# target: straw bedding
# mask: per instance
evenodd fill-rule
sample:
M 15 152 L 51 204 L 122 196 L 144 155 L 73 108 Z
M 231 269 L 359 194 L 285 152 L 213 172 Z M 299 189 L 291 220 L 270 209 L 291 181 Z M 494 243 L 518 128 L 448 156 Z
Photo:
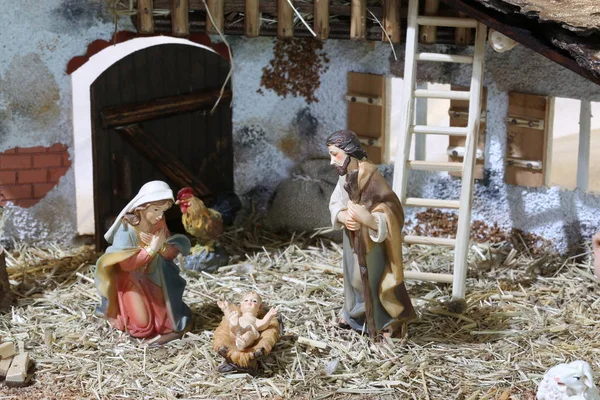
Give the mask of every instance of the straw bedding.
M 22 247 L 10 252 L 7 262 L 19 303 L 10 314 L 0 315 L 0 335 L 30 353 L 37 363 L 34 385 L 23 389 L 0 387 L 1 398 L 36 399 L 106 398 L 163 399 L 281 399 L 533 399 L 537 385 L 546 369 L 560 362 L 584 359 L 600 372 L 600 349 L 596 349 L 598 333 L 599 291 L 587 255 L 564 260 L 550 254 L 534 255 L 527 249 L 515 250 L 507 243 L 475 244 L 470 255 L 471 266 L 468 279 L 467 310 L 461 315 L 450 313 L 443 305 L 451 293 L 450 286 L 408 281 L 408 289 L 421 318 L 410 326 L 407 340 L 390 339 L 378 344 L 371 343 L 365 335 L 335 326 L 343 297 L 343 281 L 339 275 L 340 245 L 305 234 L 290 238 L 268 233 L 256 221 L 227 233 L 223 243 L 237 256 L 231 264 L 215 274 L 185 272 L 188 283 L 185 298 L 196 316 L 193 329 L 184 338 L 161 347 L 151 347 L 110 328 L 107 322 L 92 316 L 98 300 L 93 283 L 93 264 L 97 256 L 91 246 L 68 249 Z M 250 289 L 261 293 L 267 307 L 278 306 L 286 331 L 270 355 L 262 361 L 263 374 L 254 379 L 245 374 L 220 375 L 216 370 L 222 359 L 212 349 L 212 336 L 223 315 L 216 305 L 218 299 L 236 300 Z M 413 246 L 405 249 L 406 268 L 430 272 L 450 272 L 453 252 L 445 249 Z

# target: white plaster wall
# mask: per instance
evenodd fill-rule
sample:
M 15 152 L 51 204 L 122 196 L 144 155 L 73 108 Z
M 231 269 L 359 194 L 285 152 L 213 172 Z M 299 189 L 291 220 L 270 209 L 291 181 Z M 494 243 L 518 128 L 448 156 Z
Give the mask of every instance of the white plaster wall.
M 46 0 L 42 1 L 4 1 L 0 15 L 0 38 L 0 152 L 15 147 L 48 146 L 58 142 L 69 146 L 71 160 L 73 160 L 73 140 L 71 80 L 65 71 L 68 62 L 72 57 L 85 54 L 87 45 L 95 39 L 109 40 L 115 28 L 111 16 L 106 13 L 106 0 Z M 71 168 L 52 191 L 36 205 L 30 208 L 7 207 L 11 212 L 4 228 L 4 240 L 18 242 L 68 241 L 75 235 L 75 190 L 73 168 Z M 123 19 L 119 28 L 127 29 L 132 27 Z

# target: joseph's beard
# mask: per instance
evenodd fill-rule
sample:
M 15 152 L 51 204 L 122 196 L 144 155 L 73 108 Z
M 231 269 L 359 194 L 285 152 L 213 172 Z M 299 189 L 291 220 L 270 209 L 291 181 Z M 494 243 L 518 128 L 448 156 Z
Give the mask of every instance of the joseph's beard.
M 351 160 L 350 156 L 348 156 L 345 160 L 343 164 L 344 165 L 338 166 L 340 165 L 334 165 L 339 175 L 342 176 L 346 175 L 347 173 L 348 166 Z

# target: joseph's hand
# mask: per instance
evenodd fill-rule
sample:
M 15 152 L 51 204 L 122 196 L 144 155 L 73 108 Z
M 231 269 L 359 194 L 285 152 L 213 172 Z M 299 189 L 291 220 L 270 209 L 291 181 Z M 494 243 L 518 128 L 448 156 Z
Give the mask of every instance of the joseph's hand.
M 356 221 L 360 224 L 364 225 L 374 230 L 377 230 L 377 220 L 365 206 L 358 204 L 356 204 L 349 200 L 348 205 L 348 213 L 350 218 Z

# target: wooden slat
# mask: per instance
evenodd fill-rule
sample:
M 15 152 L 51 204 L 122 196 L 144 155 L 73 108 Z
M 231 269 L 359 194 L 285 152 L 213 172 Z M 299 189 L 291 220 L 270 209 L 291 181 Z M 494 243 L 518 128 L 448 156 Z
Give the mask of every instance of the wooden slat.
M 148 134 L 138 125 L 130 125 L 116 129 L 123 139 L 129 143 L 134 148 L 172 181 L 180 187 L 185 187 L 189 186 L 193 188 L 199 196 L 206 198 L 213 195 L 207 186 L 202 182 L 187 168 L 175 157 L 170 154 L 160 143 L 156 141 L 153 136 Z
M 449 112 L 450 122 L 450 126 L 456 129 L 466 129 L 468 122 L 468 114 L 469 102 L 464 100 L 452 100 L 450 104 L 450 109 L 453 112 Z M 485 119 L 481 117 L 478 138 L 477 152 L 483 153 L 485 149 L 486 131 L 486 126 Z M 474 179 L 484 179 L 484 160 L 482 156 L 482 159 L 477 159 L 474 174 Z M 466 142 L 466 137 L 456 136 L 449 138 L 449 147 L 464 147 Z M 485 114 L 485 110 L 487 106 L 487 89 L 483 87 L 481 102 L 482 106 L 482 114 Z M 457 91 L 468 91 L 468 87 L 452 85 L 450 89 Z M 450 156 L 448 160 L 456 162 L 462 162 L 464 157 Z M 450 173 L 451 176 L 459 177 L 463 174 L 455 173 Z
M 407 198 L 403 203 L 404 206 L 417 207 L 445 208 L 450 209 L 458 209 L 460 206 L 460 200 L 444 200 L 438 199 L 416 198 Z
M 277 26 L 277 37 L 281 38 L 292 37 L 294 36 L 293 20 L 294 16 L 294 12 L 287 0 L 278 0 L 277 13 L 278 17 Z
M 405 270 L 404 273 L 404 279 L 409 280 L 418 280 L 431 282 L 446 283 L 452 283 L 453 279 L 453 275 L 451 274 L 433 273 L 429 273 L 417 271 Z
M 541 163 L 542 169 L 534 169 L 524 168 L 519 165 L 506 165 L 505 180 L 507 184 L 535 187 L 541 187 L 544 183 L 544 173 L 546 166 L 543 162 L 547 145 L 547 129 L 541 130 L 534 127 L 507 124 L 507 158 L 537 161 Z M 514 92 L 509 92 L 508 117 L 532 120 L 545 120 L 547 113 L 548 97 Z
M 400 43 L 401 37 L 400 7 L 400 0 L 383 0 L 383 25 L 385 32 L 382 33 L 382 41 L 388 42 L 388 36 L 392 43 Z
M 142 34 L 150 34 L 154 33 L 154 28 L 153 5 L 153 0 L 138 0 L 138 14 L 137 12 L 138 20 L 138 32 Z
M 172 28 L 172 32 L 174 36 L 189 36 L 190 31 L 189 28 L 189 0 L 171 0 L 171 10 Z
M 422 170 L 443 172 L 444 171 L 453 172 L 457 172 L 462 171 L 462 163 L 458 162 L 434 162 L 426 161 L 408 160 L 407 165 L 410 169 L 417 170 Z
M 245 12 L 244 16 L 245 36 L 247 37 L 255 37 L 259 36 L 260 32 L 260 17 L 259 0 L 245 0 Z
M 207 0 L 208 10 L 210 17 L 207 12 L 206 21 L 206 32 L 210 34 L 218 34 L 219 32 L 223 33 L 224 19 L 224 8 L 225 0 Z
M 456 127 L 452 126 L 448 127 L 444 126 L 432 126 L 416 125 L 411 128 L 411 133 L 420 134 L 432 134 L 452 136 L 465 137 L 467 133 L 467 129 L 464 127 Z
M 436 42 L 437 27 L 434 25 L 430 25 L 426 26 L 420 26 L 420 42 L 430 44 L 432 44 Z M 439 8 L 439 0 L 425 0 L 425 4 L 424 13 L 425 16 L 434 16 L 438 14 Z
M 416 60 L 419 61 L 444 62 L 461 63 L 472 64 L 473 60 L 473 56 L 468 56 L 452 54 L 430 53 L 418 53 L 416 56 Z
M 366 40 L 366 0 L 351 0 L 351 20 L 350 35 L 350 39 L 355 40 Z
M 455 43 L 458 45 L 467 45 L 471 43 L 472 41 L 472 29 L 470 28 L 466 28 L 458 27 L 455 31 Z M 467 15 L 459 12 L 459 17 L 467 17 Z
M 102 112 L 102 120 L 104 128 L 108 128 L 127 125 L 155 119 L 180 113 L 212 108 L 220 94 L 220 89 L 215 89 L 202 92 L 155 99 L 145 102 L 107 107 Z M 231 90 L 226 89 L 219 104 L 226 104 L 226 101 L 231 98 Z
M 452 27 L 465 27 L 474 28 L 477 24 L 477 20 L 468 18 L 445 17 L 431 16 L 419 16 L 417 19 L 418 24 L 422 26 Z
M 403 239 L 404 243 L 409 244 L 434 245 L 447 246 L 452 247 L 456 245 L 456 240 L 452 238 L 444 238 L 421 236 L 404 236 Z
M 440 99 L 461 100 L 469 100 L 469 92 L 456 91 L 448 90 L 437 90 L 417 89 L 414 93 L 415 97 L 420 98 L 436 98 Z
M 314 0 L 314 14 L 313 29 L 319 39 L 324 40 L 329 37 L 329 0 Z

